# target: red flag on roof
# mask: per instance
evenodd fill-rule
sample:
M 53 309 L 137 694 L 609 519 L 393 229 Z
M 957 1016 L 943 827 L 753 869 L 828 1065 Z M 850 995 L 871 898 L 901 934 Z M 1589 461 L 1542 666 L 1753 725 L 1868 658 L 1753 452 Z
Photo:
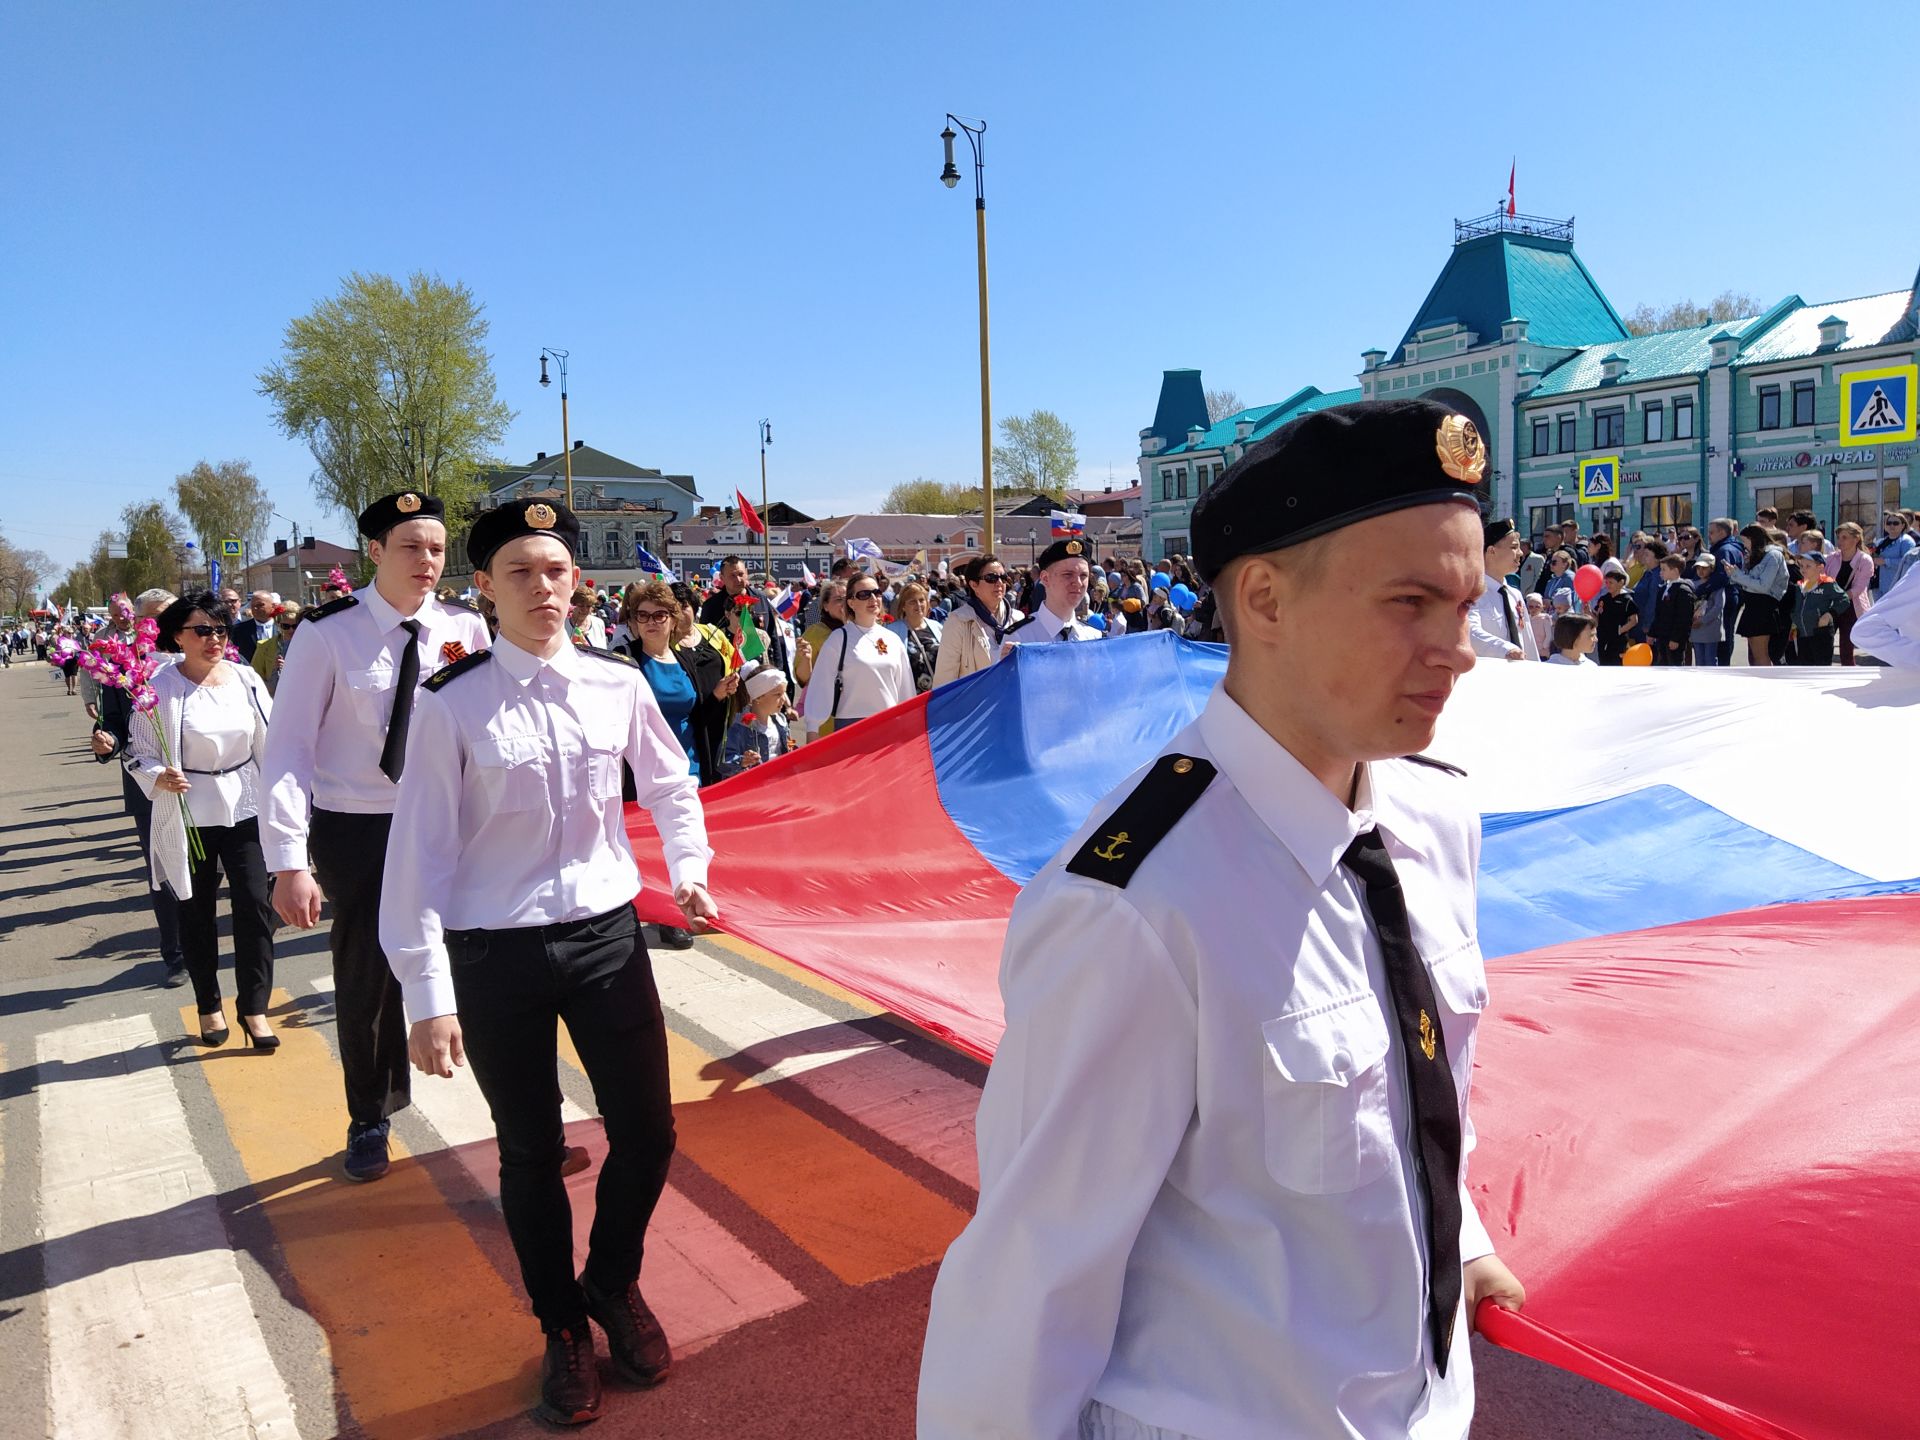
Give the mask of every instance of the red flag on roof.
M 1505 213 L 1509 216 L 1516 215 L 1515 194 L 1515 180 L 1517 172 L 1517 159 L 1510 164 L 1509 195 Z
M 753 533 L 763 533 L 767 530 L 765 523 L 741 491 L 736 488 L 736 493 L 742 522 Z

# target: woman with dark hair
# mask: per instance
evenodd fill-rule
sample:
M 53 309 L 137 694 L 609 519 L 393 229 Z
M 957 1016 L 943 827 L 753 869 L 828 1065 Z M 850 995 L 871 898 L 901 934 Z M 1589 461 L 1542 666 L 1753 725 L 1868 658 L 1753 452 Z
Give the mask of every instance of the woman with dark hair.
M 964 583 L 964 594 L 944 622 L 933 678 L 935 689 L 991 666 L 1005 653 L 1005 631 L 1024 614 L 1007 602 L 1009 571 L 996 555 L 990 553 L 973 558 L 956 571 Z
M 1784 548 L 1773 543 L 1769 531 L 1758 524 L 1749 524 L 1739 532 L 1745 554 L 1744 565 L 1722 562 L 1728 580 L 1744 594 L 1735 633 L 1748 639 L 1750 665 L 1772 667 L 1776 658 L 1771 649 L 1780 616 L 1780 606 L 1789 584 Z
M 803 686 L 810 677 L 813 663 L 829 636 L 847 621 L 846 600 L 847 583 L 843 578 L 826 581 L 820 590 L 819 619 L 805 631 L 796 649 L 794 678 Z
M 158 647 L 181 656 L 178 663 L 158 670 L 151 681 L 156 703 L 146 719 L 135 717 L 129 730 L 129 771 L 153 801 L 151 883 L 170 887 L 178 899 L 184 959 L 194 988 L 203 1044 L 220 1045 L 229 1038 L 218 978 L 217 900 L 220 871 L 226 875 L 232 921 L 237 1009 L 249 1046 L 271 1053 L 279 1044 L 265 1017 L 273 979 L 273 889 L 260 843 L 258 817 L 262 791 L 258 760 L 264 749 L 272 701 L 258 674 L 227 657 L 230 611 L 215 593 L 203 591 L 180 597 L 158 616 Z M 197 846 L 189 846 L 188 824 L 197 832 Z

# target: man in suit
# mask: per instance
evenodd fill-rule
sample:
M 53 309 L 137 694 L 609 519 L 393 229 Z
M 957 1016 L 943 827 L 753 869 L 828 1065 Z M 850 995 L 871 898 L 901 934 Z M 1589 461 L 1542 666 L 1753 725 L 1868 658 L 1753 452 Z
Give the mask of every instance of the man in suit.
M 229 639 L 245 661 L 250 663 L 259 643 L 273 634 L 274 616 L 278 606 L 278 597 L 265 590 L 257 590 L 251 593 L 247 615 L 236 621 L 229 631 Z

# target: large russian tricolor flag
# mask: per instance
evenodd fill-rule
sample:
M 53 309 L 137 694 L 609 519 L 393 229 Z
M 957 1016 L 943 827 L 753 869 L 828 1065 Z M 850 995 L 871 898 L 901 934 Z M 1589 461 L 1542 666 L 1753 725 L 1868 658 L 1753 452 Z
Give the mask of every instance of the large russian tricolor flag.
M 1488 1228 L 1531 1292 L 1525 1315 L 1487 1318 L 1494 1339 L 1638 1395 L 1719 1435 L 1824 1440 L 1910 1433 L 1920 1399 L 1920 967 L 1920 841 L 1902 774 L 1920 711 L 1920 676 L 1888 670 L 1643 670 L 1494 665 L 1463 679 L 1430 752 L 1463 767 L 1484 822 L 1479 925 L 1494 998 L 1482 1024 L 1473 1107 L 1480 1140 L 1469 1178 Z M 989 1056 L 1001 1028 L 996 964 L 1013 896 L 1107 793 L 1196 715 L 1225 669 L 1225 651 L 1159 634 L 1088 645 L 1023 647 L 987 672 L 914 700 L 705 793 L 715 849 L 713 888 L 728 929 L 873 998 L 976 1055 Z M 664 878 L 646 815 L 631 824 L 649 883 L 641 909 L 663 920 Z

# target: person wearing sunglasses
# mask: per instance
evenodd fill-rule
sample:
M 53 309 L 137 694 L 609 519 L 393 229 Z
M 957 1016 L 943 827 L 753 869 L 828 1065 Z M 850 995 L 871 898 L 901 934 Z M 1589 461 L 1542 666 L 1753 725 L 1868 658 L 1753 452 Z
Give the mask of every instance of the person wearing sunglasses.
M 150 872 L 154 888 L 166 885 L 178 900 L 183 955 L 195 995 L 202 1043 L 217 1047 L 230 1037 L 218 977 L 217 899 L 221 872 L 226 875 L 232 923 L 237 1011 L 249 1046 L 271 1053 L 280 1043 L 265 1019 L 273 978 L 274 914 L 258 819 L 263 789 L 259 761 L 265 747 L 273 701 L 252 667 L 229 659 L 230 609 L 217 594 L 203 590 L 180 597 L 158 616 L 157 647 L 180 656 L 178 663 L 158 670 L 151 680 L 156 705 L 145 717 L 135 716 L 129 730 L 128 769 L 153 801 Z
M 276 605 L 269 624 L 258 635 L 250 662 L 254 670 L 266 684 L 270 693 L 274 693 L 284 666 L 287 647 L 300 616 L 299 605 L 284 602 Z
M 1007 650 L 1007 631 L 1025 616 L 1009 602 L 1010 572 L 996 554 L 977 556 L 957 570 L 965 589 L 944 623 L 934 674 L 935 689 L 992 666 Z
M 801 706 L 809 737 L 823 735 L 907 700 L 916 694 L 906 644 L 884 626 L 884 591 L 878 578 L 856 570 L 847 585 L 847 622 L 826 637 L 815 660 Z

